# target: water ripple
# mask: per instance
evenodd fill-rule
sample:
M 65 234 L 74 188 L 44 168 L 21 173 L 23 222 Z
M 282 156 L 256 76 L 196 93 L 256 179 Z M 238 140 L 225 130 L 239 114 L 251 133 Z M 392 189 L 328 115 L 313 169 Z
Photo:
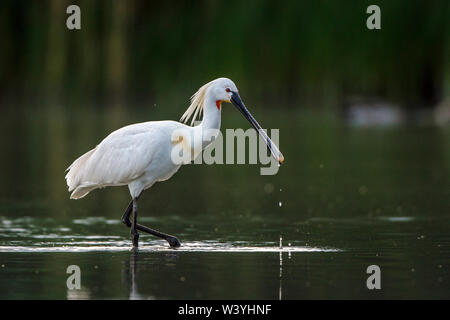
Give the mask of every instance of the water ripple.
M 180 248 L 174 249 L 165 244 L 155 243 L 156 241 L 149 244 L 145 244 L 138 248 L 140 252 L 166 252 L 170 251 L 185 252 L 206 252 L 211 253 L 216 252 L 225 253 L 223 252 L 238 253 L 261 253 L 268 252 L 285 253 L 306 252 L 339 252 L 343 250 L 332 248 L 327 248 L 300 246 L 293 246 L 280 248 L 275 246 L 239 246 L 233 243 L 228 242 L 196 241 L 183 243 Z M 37 246 L 0 246 L 0 252 L 66 252 L 86 252 L 105 251 L 112 252 L 131 251 L 130 241 L 99 242 L 87 241 L 79 241 L 70 243 L 55 243 L 51 246 L 44 246 L 41 244 Z

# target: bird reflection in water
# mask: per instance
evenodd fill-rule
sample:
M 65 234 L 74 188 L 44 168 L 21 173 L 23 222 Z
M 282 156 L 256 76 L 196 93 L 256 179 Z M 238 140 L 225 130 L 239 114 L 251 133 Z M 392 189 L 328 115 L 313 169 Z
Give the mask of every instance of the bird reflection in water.
M 129 300 L 153 300 L 158 298 L 153 295 L 149 294 L 143 294 L 139 289 L 139 276 L 149 271 L 148 268 L 154 267 L 154 264 L 152 262 L 148 253 L 139 252 L 138 250 L 132 249 L 130 253 L 129 259 L 123 261 L 122 278 L 125 288 L 129 291 Z M 175 266 L 175 263 L 178 258 L 178 252 L 169 252 L 164 255 L 165 261 L 167 259 L 166 266 Z

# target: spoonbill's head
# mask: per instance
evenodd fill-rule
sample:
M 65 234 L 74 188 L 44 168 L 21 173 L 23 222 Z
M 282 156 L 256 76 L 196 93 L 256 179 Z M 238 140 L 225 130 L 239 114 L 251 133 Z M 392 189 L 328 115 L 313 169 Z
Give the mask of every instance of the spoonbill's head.
M 265 142 L 269 150 L 276 161 L 281 164 L 284 160 L 284 157 L 275 144 L 271 140 L 255 119 L 250 113 L 244 104 L 240 96 L 237 88 L 233 81 L 227 78 L 219 78 L 202 86 L 191 98 L 191 104 L 182 117 L 181 120 L 187 122 L 192 116 L 192 123 L 203 110 L 206 96 L 215 101 L 218 109 L 220 110 L 222 102 L 232 103 L 243 115 L 257 131 Z
M 231 100 L 233 96 L 233 93 L 238 93 L 238 90 L 236 86 L 233 81 L 227 78 L 219 78 L 209 83 L 210 84 L 208 90 L 211 95 L 212 95 L 216 102 L 226 102 L 231 103 Z
M 245 106 L 240 96 L 237 88 L 233 81 L 227 78 L 220 78 L 213 81 L 209 90 L 213 90 L 212 93 L 214 95 L 218 108 L 220 108 L 220 102 L 228 102 L 233 104 L 243 115 L 257 131 L 266 143 L 268 148 L 273 156 L 277 162 L 281 164 L 284 160 L 283 156 L 275 144 L 272 143 L 271 139 L 267 136 L 266 132 L 262 129 L 258 122 L 253 117 Z

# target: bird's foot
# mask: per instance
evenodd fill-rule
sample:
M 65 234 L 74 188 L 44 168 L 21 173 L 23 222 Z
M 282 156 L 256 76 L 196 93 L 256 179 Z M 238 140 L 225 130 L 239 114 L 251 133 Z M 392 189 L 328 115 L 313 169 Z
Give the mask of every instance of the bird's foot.
M 181 245 L 180 241 L 175 237 L 171 236 L 168 236 L 166 239 L 169 244 L 171 248 L 179 248 Z

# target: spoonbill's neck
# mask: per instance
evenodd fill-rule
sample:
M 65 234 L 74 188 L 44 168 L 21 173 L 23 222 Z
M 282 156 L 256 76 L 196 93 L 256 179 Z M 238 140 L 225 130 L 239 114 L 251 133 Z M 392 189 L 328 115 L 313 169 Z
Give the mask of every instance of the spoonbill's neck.
M 203 130 L 214 129 L 219 130 L 221 123 L 221 103 L 216 101 L 210 92 L 208 92 L 205 98 L 202 123 L 201 124 Z
M 198 132 L 202 138 L 201 145 L 202 150 L 212 143 L 219 133 L 220 129 L 221 121 L 221 103 L 216 101 L 210 91 L 206 95 L 204 104 L 203 113 L 203 117 L 202 122 L 197 126 L 193 129 Z

